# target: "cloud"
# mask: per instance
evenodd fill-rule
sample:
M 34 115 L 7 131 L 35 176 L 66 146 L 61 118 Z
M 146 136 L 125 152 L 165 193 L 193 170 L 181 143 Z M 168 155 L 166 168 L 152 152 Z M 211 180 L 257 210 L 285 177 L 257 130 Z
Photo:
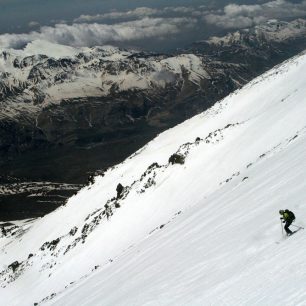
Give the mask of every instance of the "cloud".
M 101 45 L 114 42 L 121 42 L 152 38 L 163 38 L 178 33 L 184 29 L 194 27 L 198 20 L 191 18 L 182 17 L 172 18 L 151 18 L 147 17 L 138 20 L 113 24 L 111 25 L 94 23 L 90 24 L 86 23 L 76 23 L 71 25 L 63 24 L 57 24 L 53 27 L 47 26 L 41 27 L 39 31 L 34 31 L 24 34 L 6 34 L 0 35 L 0 46 L 4 48 L 11 48 L 20 49 L 30 42 L 36 40 L 45 40 L 50 42 L 72 46 L 92 46 Z
M 187 7 L 167 7 L 163 9 L 163 12 L 167 13 L 168 12 L 178 13 L 185 14 L 192 14 L 199 10 L 201 8 Z
M 294 3 L 284 0 L 276 0 L 261 4 L 247 5 L 230 4 L 225 6 L 221 12 L 217 12 L 205 13 L 203 18 L 207 23 L 215 25 L 222 28 L 237 28 L 248 27 L 260 24 L 270 19 L 279 19 L 301 17 L 306 16 L 306 0 L 302 1 L 298 3 Z
M 89 15 L 82 15 L 74 20 L 74 22 L 94 22 L 101 21 L 107 19 L 112 19 L 133 18 L 140 18 L 156 15 L 160 12 L 159 10 L 146 7 L 140 7 L 133 10 L 125 11 L 115 11 L 103 14 Z
M 163 70 L 153 73 L 153 79 L 156 81 L 154 82 L 164 83 L 162 84 L 173 83 L 175 80 L 175 74 L 173 72 L 166 70 Z
M 39 23 L 35 21 L 32 21 L 28 23 L 28 26 L 31 27 L 38 27 L 40 24 Z
M 191 7 L 185 7 L 166 7 L 161 9 L 157 9 L 148 7 L 139 7 L 135 9 L 126 11 L 114 11 L 107 13 L 103 14 L 89 15 L 82 15 L 75 19 L 74 18 L 74 22 L 97 22 L 109 19 L 141 19 L 145 17 L 153 17 L 163 16 L 167 14 L 186 15 L 197 15 L 198 9 Z

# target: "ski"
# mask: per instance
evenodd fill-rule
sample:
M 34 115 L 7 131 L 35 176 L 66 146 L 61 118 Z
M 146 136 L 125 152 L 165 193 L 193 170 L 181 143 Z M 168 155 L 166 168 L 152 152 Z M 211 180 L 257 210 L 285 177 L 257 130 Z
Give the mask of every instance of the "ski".
M 301 230 L 305 230 L 304 229 L 305 228 L 301 227 L 297 228 L 294 232 L 293 230 L 291 235 L 284 236 L 283 235 L 282 240 L 274 242 L 277 244 L 279 244 L 283 241 L 289 238 L 293 235 Z
M 299 231 L 305 229 L 301 227 L 302 228 L 298 228 L 294 231 L 292 231 L 292 234 L 287 236 L 288 237 L 289 237 L 293 235 Z

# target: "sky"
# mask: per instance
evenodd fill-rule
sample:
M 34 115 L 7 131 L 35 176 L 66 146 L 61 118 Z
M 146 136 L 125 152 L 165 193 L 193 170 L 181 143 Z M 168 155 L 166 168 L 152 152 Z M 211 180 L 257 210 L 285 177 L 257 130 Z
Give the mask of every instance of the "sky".
M 46 40 L 56 43 L 78 47 L 110 44 L 122 47 L 130 47 L 156 51 L 162 51 L 185 47 L 195 41 L 207 38 L 212 35 L 219 35 L 231 30 L 253 26 L 264 22 L 270 19 L 278 19 L 283 20 L 297 18 L 306 16 L 306 0 L 299 1 L 279 0 L 266 1 L 238 0 L 234 1 L 222 0 L 137 0 L 47 0 L 0 0 L 0 48 L 13 48 L 20 49 L 33 40 Z

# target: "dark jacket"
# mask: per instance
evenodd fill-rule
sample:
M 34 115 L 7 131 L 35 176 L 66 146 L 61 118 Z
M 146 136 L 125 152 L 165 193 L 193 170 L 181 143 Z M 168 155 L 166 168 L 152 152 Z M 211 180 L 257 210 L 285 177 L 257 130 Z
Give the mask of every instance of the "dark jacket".
M 293 222 L 295 220 L 295 216 L 294 216 L 293 212 L 289 211 L 290 210 L 285 210 L 282 214 L 281 212 L 282 218 L 280 218 L 284 220 L 284 222 Z

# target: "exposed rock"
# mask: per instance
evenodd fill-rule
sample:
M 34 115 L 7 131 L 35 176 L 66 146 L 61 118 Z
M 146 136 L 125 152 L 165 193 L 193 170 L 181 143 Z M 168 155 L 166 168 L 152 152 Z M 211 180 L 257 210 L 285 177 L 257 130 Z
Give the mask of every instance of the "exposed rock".
M 117 195 L 117 199 L 120 199 L 122 197 L 124 189 L 123 185 L 120 183 L 119 183 L 116 188 Z
M 20 265 L 21 264 L 17 261 L 14 262 L 7 267 L 13 270 L 14 273 L 16 270 L 17 270 Z
M 169 163 L 174 164 L 184 164 L 185 160 L 185 157 L 179 154 L 178 154 L 174 153 L 176 154 L 171 155 L 169 159 Z

